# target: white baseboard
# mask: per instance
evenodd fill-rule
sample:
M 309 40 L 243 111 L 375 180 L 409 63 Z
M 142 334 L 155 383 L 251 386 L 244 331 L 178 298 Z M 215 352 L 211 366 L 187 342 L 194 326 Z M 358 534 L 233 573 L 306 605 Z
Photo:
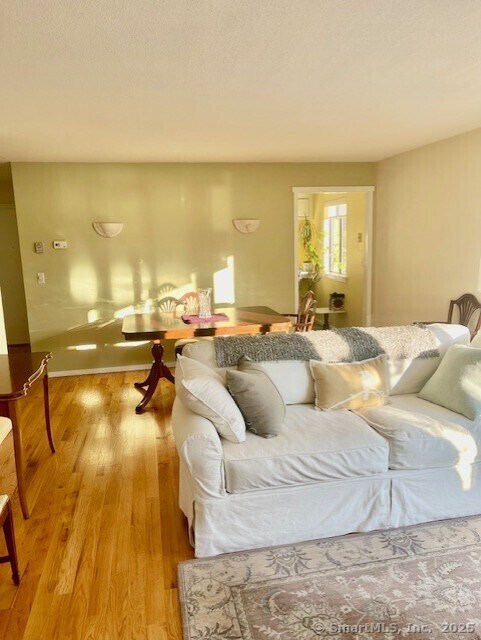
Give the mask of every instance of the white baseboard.
M 115 373 L 128 371 L 149 370 L 152 365 L 151 361 L 147 364 L 139 365 L 129 365 L 110 367 L 105 367 L 93 369 L 86 369 L 62 371 L 49 372 L 49 377 L 53 378 L 56 377 L 64 377 L 84 375 L 88 375 L 110 373 Z M 175 368 L 175 362 L 166 362 L 165 364 L 170 368 Z

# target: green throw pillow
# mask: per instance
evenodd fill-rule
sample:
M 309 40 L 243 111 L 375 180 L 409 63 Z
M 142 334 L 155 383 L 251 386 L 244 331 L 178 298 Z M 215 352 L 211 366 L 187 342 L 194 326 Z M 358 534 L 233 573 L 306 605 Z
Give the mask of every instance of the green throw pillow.
M 280 430 L 285 417 L 285 404 L 277 388 L 273 383 L 262 366 L 244 355 L 239 361 L 237 370 L 226 370 L 226 381 L 227 387 L 244 418 L 248 430 L 257 435 L 267 438 L 276 436 Z
M 424 386 L 418 395 L 418 397 L 444 407 L 461 414 L 472 420 L 476 419 L 481 416 L 481 349 L 457 344 L 449 347 L 437 370 Z

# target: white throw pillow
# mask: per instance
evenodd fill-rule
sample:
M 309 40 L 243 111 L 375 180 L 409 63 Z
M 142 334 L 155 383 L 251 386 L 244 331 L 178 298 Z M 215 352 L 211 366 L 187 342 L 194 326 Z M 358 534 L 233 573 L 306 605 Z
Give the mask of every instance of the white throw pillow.
M 244 442 L 246 437 L 246 428 L 244 420 L 240 411 L 232 397 L 229 393 L 220 375 L 209 367 L 197 361 L 178 354 L 175 381 L 176 393 L 185 406 L 195 413 L 209 419 L 214 425 L 219 435 L 232 442 L 237 443 Z

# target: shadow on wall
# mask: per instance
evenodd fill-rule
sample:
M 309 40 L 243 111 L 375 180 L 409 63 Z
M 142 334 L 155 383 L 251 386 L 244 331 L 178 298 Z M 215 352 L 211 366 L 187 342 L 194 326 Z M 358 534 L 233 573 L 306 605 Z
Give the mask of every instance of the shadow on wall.
M 101 300 L 93 307 L 85 310 L 86 322 L 62 332 L 43 337 L 35 341 L 34 350 L 50 351 L 55 355 L 51 367 L 53 371 L 61 371 L 142 365 L 148 365 L 150 358 L 150 341 L 125 341 L 121 330 L 124 317 L 135 313 L 149 313 L 155 310 L 162 299 L 168 297 L 179 298 L 187 292 L 197 290 L 198 286 L 196 273 L 190 274 L 189 281 L 179 285 L 169 281 L 149 290 L 145 290 L 138 270 L 132 270 L 130 283 L 133 287 L 134 299 L 132 304 L 113 310 L 115 297 L 115 287 L 125 285 L 122 280 L 112 283 L 111 299 Z M 235 304 L 235 283 L 234 256 L 227 256 L 226 266 L 212 273 L 213 305 L 228 307 Z M 75 297 L 79 289 L 79 273 L 74 272 L 71 277 L 72 296 Z M 167 361 L 174 361 L 173 346 L 175 341 L 168 339 L 165 343 Z M 84 272 L 83 286 L 88 286 L 90 290 L 94 284 Z M 168 324 L 170 316 L 166 316 L 164 321 Z M 76 352 L 74 359 L 72 352 Z

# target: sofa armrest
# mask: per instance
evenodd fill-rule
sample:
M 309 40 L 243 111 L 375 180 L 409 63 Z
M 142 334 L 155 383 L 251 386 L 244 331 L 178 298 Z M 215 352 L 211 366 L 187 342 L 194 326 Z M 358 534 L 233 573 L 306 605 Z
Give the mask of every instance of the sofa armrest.
M 191 411 L 176 397 L 172 411 L 172 428 L 178 454 L 190 474 L 191 484 L 193 491 L 194 499 L 218 497 L 225 497 L 226 493 L 225 488 L 223 458 L 223 452 L 219 435 L 211 421 Z

